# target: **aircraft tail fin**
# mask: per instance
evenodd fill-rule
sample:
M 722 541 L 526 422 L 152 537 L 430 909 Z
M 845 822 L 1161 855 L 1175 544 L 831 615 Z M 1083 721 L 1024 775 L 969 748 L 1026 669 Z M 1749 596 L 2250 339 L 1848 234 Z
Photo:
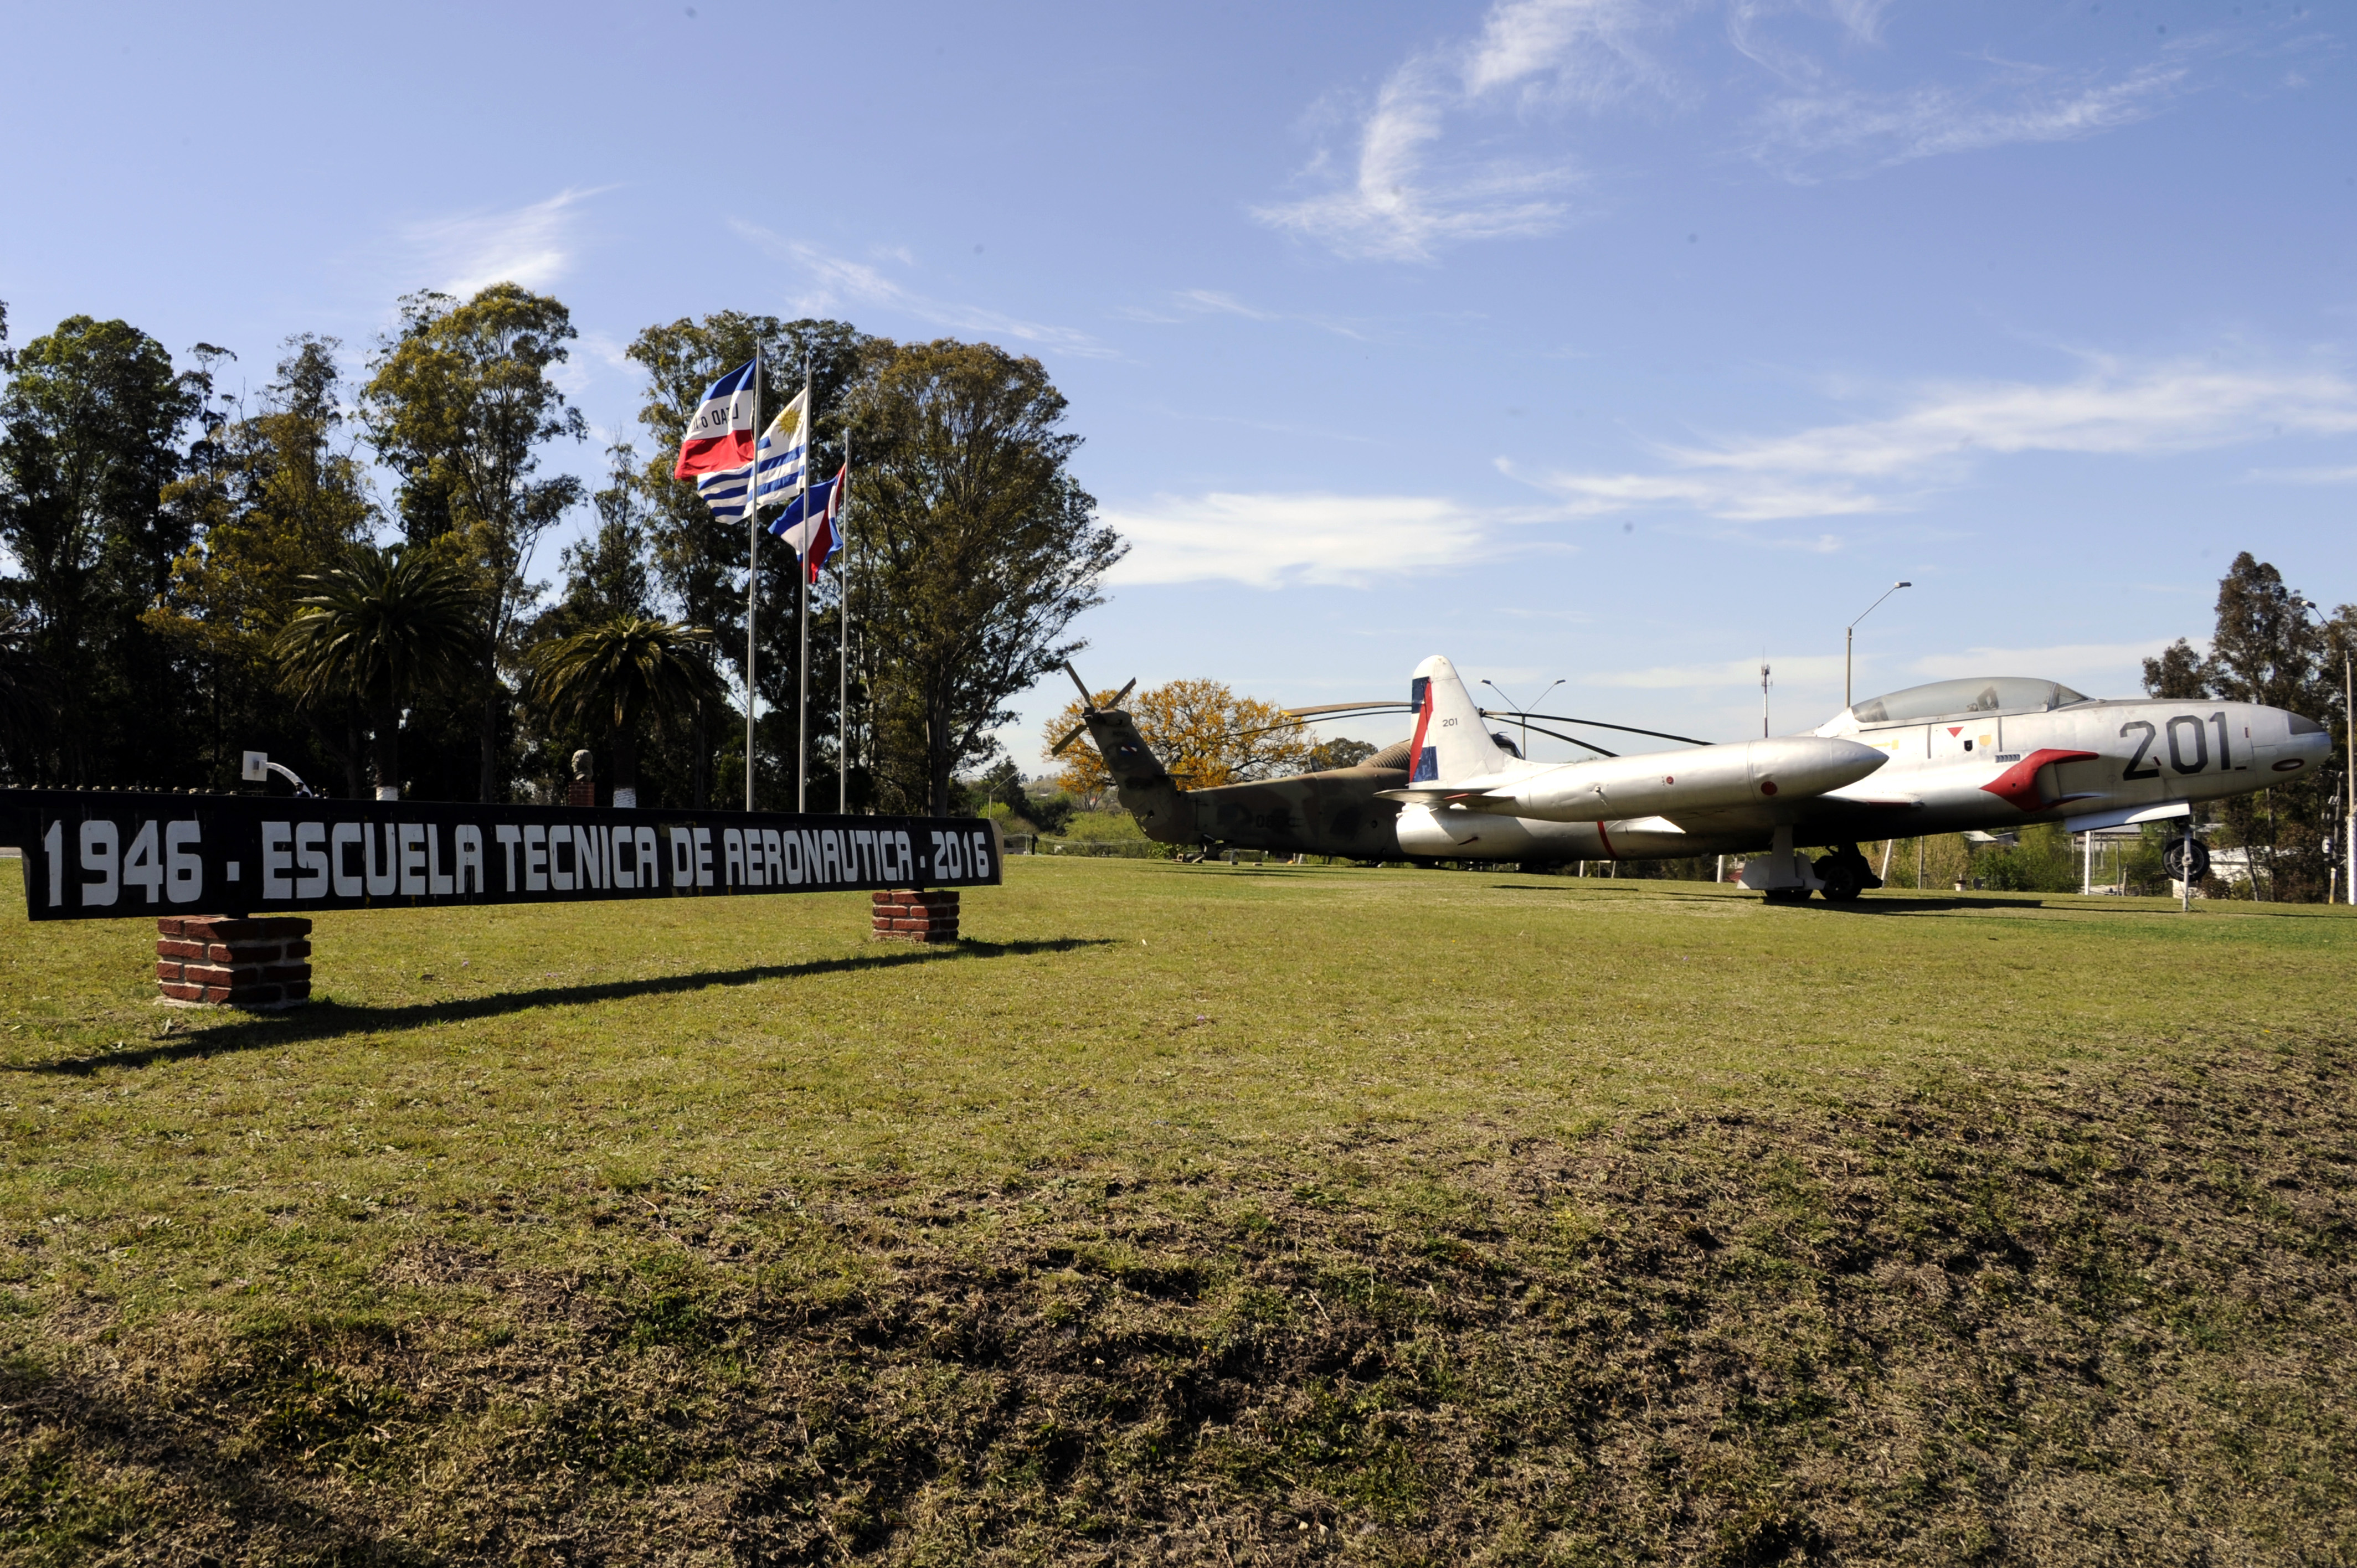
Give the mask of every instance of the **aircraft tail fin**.
M 1458 781 L 1498 773 L 1514 756 L 1488 732 L 1478 707 L 1449 660 L 1435 654 L 1417 666 L 1412 679 L 1410 699 L 1416 711 L 1409 756 L 1411 786 L 1435 780 Z
M 1086 712 L 1083 718 L 1091 738 L 1113 779 L 1121 806 L 1131 812 L 1148 838 L 1166 843 L 1194 843 L 1194 813 L 1183 798 L 1183 791 L 1139 733 L 1130 714 L 1116 707 Z

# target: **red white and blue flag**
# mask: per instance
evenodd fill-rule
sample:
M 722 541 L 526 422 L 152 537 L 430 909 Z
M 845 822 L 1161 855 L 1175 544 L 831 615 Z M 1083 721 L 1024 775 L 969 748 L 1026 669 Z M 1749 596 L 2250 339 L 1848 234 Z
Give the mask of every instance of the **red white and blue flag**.
M 848 464 L 833 478 L 813 486 L 789 504 L 769 529 L 770 532 L 785 539 L 802 558 L 810 582 L 816 583 L 821 570 L 841 546 L 837 521 L 847 497 Z
M 754 360 L 721 376 L 707 392 L 686 429 L 673 477 L 683 481 L 703 475 L 751 467 L 755 456 L 755 424 L 756 377 L 759 360 Z
M 804 417 L 807 388 L 782 408 L 759 440 L 759 501 L 768 504 L 800 486 L 807 462 L 808 433 Z M 703 474 L 695 479 L 698 491 L 717 519 L 727 522 L 743 517 L 756 465 L 747 464 L 733 468 Z

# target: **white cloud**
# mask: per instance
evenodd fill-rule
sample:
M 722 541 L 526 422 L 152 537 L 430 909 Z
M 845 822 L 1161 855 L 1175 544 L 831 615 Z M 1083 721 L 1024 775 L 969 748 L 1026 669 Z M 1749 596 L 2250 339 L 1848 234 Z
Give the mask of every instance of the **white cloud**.
M 1278 311 L 1254 306 L 1222 291 L 1199 288 L 1178 291 L 1168 296 L 1171 308 L 1183 313 L 1177 315 L 1145 307 L 1129 307 L 1120 313 L 1129 319 L 1157 325 L 1176 325 L 1201 316 L 1223 316 L 1260 323 L 1297 322 L 1356 341 L 1369 341 L 1371 334 L 1361 326 L 1347 319 L 1320 315 Z
M 1278 314 L 1253 307 L 1224 293 L 1203 289 L 1180 291 L 1177 297 L 1179 301 L 1202 312 L 1232 315 L 1256 321 L 1267 321 L 1284 319 Z
M 1587 473 L 1558 471 L 1534 476 L 1523 473 L 1518 466 L 1501 458 L 1499 469 L 1558 497 L 1564 516 L 1574 519 L 1598 517 L 1656 507 L 1684 508 L 1727 521 L 1752 521 L 1889 510 L 1889 503 L 1882 498 L 1844 485 L 1811 483 L 1787 477 L 1727 476 L 1709 473 Z
M 1108 576 L 1114 584 L 1143 585 L 1225 579 L 1268 589 L 1289 584 L 1358 585 L 1377 577 L 1462 564 L 1483 556 L 1489 544 L 1481 517 L 1453 501 L 1438 497 L 1215 492 L 1197 497 L 1159 497 L 1147 508 L 1105 510 L 1102 519 L 1131 543 L 1130 552 Z
M 809 277 L 812 287 L 795 300 L 797 307 L 816 314 L 838 308 L 846 300 L 891 309 L 930 325 L 1084 357 L 1110 357 L 1114 351 L 1085 332 L 1028 320 L 982 306 L 941 300 L 908 288 L 872 265 L 832 255 L 804 242 L 784 238 L 756 225 L 732 219 L 731 227 L 771 255 L 798 263 Z
M 2357 483 L 2357 466 L 2252 469 L 2246 477 L 2254 481 L 2316 485 Z
M 568 189 L 540 202 L 506 211 L 447 217 L 410 225 L 403 233 L 422 269 L 436 277 L 435 288 L 463 298 L 498 282 L 512 282 L 529 289 L 545 290 L 569 272 L 576 244 L 576 229 L 580 204 L 600 191 Z
M 1345 146 L 1320 145 L 1300 176 L 1313 194 L 1254 207 L 1254 217 L 1356 259 L 1425 261 L 1458 243 L 1548 233 L 1570 222 L 1580 172 L 1561 147 L 1544 144 L 1524 156 L 1511 151 L 1537 124 L 1568 107 L 1598 112 L 1628 101 L 1680 103 L 1700 94 L 1663 65 L 1656 39 L 1702 7 L 1698 0 L 1496 0 L 1476 35 L 1417 50 L 1397 66 L 1363 103 L 1342 114 L 1330 96 L 1312 114 L 1347 123 Z M 1877 48 L 1889 0 L 1728 0 L 1724 11 L 1727 45 L 1778 79 L 1750 123 L 1749 154 L 1795 182 L 1861 175 L 1913 160 L 2016 144 L 2080 140 L 2157 115 L 2192 87 L 2192 62 L 2224 47 L 2213 36 L 2171 40 L 2161 59 L 2124 72 L 2100 73 L 1990 59 L 1966 66 L 1978 80 L 1873 91 L 1845 84 L 1811 48 L 1779 36 L 1775 24 L 1790 17 L 1820 30 L 1830 24 L 1848 55 Z
M 1905 509 L 1930 489 L 1960 481 L 1982 457 L 2039 452 L 2124 456 L 2162 456 L 2259 440 L 2287 433 L 2338 435 L 2357 433 L 2357 384 L 2331 371 L 2233 370 L 2201 361 L 2131 367 L 2105 359 L 2079 379 L 2061 383 L 1960 382 L 1932 384 L 1895 416 L 1819 426 L 1786 436 L 1729 438 L 1714 443 L 1657 446 L 1663 468 L 1652 472 L 1555 472 L 1527 477 L 1501 461 L 1501 467 L 1560 498 L 1573 516 L 1590 516 L 1670 505 L 1735 521 L 1888 512 Z
M 2045 70 L 2007 66 L 1996 81 L 1973 90 L 1927 85 L 1899 92 L 1830 91 L 1784 98 L 1771 102 L 1760 117 L 1755 156 L 1795 182 L 1865 174 L 1912 160 L 2015 144 L 2080 139 L 2126 126 L 2156 114 L 2186 86 L 2187 68 L 2156 64 L 2113 81 L 2055 80 Z
M 1254 209 L 1261 221 L 1319 241 L 1345 256 L 1423 261 L 1445 246 L 1473 241 L 1544 233 L 1560 226 L 1569 215 L 1559 196 L 1575 179 L 1562 161 L 1440 156 L 1451 117 L 1510 112 L 1528 116 L 1566 102 L 1594 108 L 1641 87 L 1661 88 L 1667 79 L 1636 39 L 1665 16 L 1664 9 L 1629 0 L 1504 0 L 1491 10 L 1477 38 L 1412 57 L 1392 72 L 1356 126 L 1356 150 L 1348 172 L 1319 195 Z M 1336 161 L 1321 149 L 1308 173 L 1326 177 Z

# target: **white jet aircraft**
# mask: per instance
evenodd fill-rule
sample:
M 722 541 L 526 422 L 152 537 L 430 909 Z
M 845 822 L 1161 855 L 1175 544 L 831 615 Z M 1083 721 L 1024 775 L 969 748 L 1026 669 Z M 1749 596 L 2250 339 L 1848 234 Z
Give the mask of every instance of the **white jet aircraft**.
M 1857 703 L 1808 735 L 1560 764 L 1525 761 L 1503 736 L 1492 735 L 1449 660 L 1436 655 L 1416 667 L 1410 694 L 1416 717 L 1407 787 L 1378 791 L 1401 806 L 1396 836 L 1405 854 L 1437 858 L 1602 860 L 1745 854 L 1744 884 L 1775 899 L 1852 899 L 1878 882 L 1858 842 L 2061 822 L 2075 832 L 2187 816 L 2192 803 L 2250 792 L 2321 764 L 2330 752 L 2325 726 L 2297 714 L 2247 703 L 2092 699 L 2055 682 L 2009 677 L 1937 682 Z M 1814 861 L 1798 852 L 1804 845 L 1831 849 Z

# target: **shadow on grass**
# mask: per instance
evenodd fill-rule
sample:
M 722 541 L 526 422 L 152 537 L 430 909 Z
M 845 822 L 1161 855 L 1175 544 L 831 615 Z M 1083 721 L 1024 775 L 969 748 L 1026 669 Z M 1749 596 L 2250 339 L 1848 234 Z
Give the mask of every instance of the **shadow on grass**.
M 82 1076 L 106 1067 L 130 1068 L 249 1049 L 274 1048 L 359 1033 L 387 1033 L 427 1026 L 484 1019 L 541 1007 L 564 1006 L 691 993 L 716 987 L 938 962 L 1062 952 L 1115 944 L 1113 939 L 1065 938 L 1007 942 L 963 940 L 957 946 L 871 952 L 849 957 L 595 983 L 565 985 L 391 1006 L 353 1005 L 327 1001 L 281 1013 L 241 1015 L 167 1043 L 35 1063 L 0 1064 L 0 1071 Z
M 2018 897 L 2004 898 L 1951 895 L 1932 897 L 1910 897 L 1863 898 L 1846 903 L 1829 904 L 1814 897 L 1805 904 L 1796 903 L 1786 907 L 1813 909 L 1820 913 L 1898 915 L 1932 913 L 1959 909 L 2041 909 L 2047 908 L 2044 898 Z
M 63 1562 L 115 1556 L 103 1547 L 162 1546 L 142 1498 L 107 1476 L 108 1461 L 130 1460 L 169 1484 L 176 1506 L 252 1543 L 256 1539 L 286 1553 L 273 1560 L 421 1567 L 436 1560 L 397 1540 L 371 1534 L 282 1484 L 285 1455 L 224 1440 L 227 1434 L 197 1424 L 165 1408 L 111 1396 L 104 1386 L 80 1377 L 51 1375 L 20 1361 L 0 1370 L 0 1400 L 20 1435 L 28 1428 L 45 1428 L 47 1441 L 0 1466 L 0 1483 L 12 1483 L 18 1496 L 50 1505 L 20 1520 L 10 1535 L 21 1544 L 50 1549 L 39 1560 Z

